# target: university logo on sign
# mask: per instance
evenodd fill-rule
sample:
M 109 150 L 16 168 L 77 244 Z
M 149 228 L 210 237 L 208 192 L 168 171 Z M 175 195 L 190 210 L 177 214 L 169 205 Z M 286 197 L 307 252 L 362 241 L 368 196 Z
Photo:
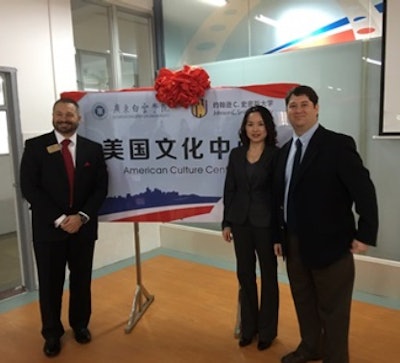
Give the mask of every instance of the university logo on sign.
M 197 104 L 191 106 L 191 112 L 194 117 L 199 118 L 206 116 L 208 110 L 207 107 L 207 100 L 201 98 Z
M 105 103 L 101 103 L 97 102 L 92 106 L 92 110 L 91 111 L 94 118 L 97 119 L 101 120 L 106 118 L 108 114 L 108 109 Z

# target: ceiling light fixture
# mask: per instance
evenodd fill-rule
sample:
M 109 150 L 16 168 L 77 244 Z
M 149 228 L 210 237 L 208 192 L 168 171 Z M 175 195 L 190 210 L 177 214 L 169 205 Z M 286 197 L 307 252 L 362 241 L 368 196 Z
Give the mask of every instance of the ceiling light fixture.
M 227 5 L 228 1 L 226 0 L 199 0 L 203 3 L 210 5 L 219 7 L 223 7 L 223 6 Z
M 278 27 L 279 24 L 278 21 L 272 19 L 261 14 L 255 16 L 255 20 L 259 21 L 268 25 L 270 25 L 274 27 Z
M 120 52 L 121 55 L 128 58 L 136 58 L 138 57 L 137 54 L 128 53 L 124 52 Z
M 382 62 L 378 60 L 373 59 L 366 57 L 362 57 L 362 59 L 368 63 L 381 66 L 382 64 Z

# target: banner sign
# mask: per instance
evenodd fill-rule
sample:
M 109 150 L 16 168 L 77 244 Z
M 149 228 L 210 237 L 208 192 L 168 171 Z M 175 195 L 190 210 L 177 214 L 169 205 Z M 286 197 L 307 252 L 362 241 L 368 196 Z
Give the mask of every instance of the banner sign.
M 113 92 L 64 92 L 61 97 L 73 98 L 78 101 L 81 109 L 82 119 L 79 129 L 80 134 L 102 144 L 110 176 L 108 195 L 99 214 L 100 221 L 149 221 L 156 222 L 177 221 L 220 222 L 222 218 L 222 196 L 228 158 L 230 151 L 239 144 L 238 132 L 245 112 L 251 106 L 262 105 L 270 110 L 276 123 L 279 143 L 285 142 L 292 134 L 286 119 L 284 96 L 295 85 L 286 83 L 238 87 L 210 88 L 198 104 L 187 108 L 170 108 L 156 100 L 154 89 L 142 89 Z

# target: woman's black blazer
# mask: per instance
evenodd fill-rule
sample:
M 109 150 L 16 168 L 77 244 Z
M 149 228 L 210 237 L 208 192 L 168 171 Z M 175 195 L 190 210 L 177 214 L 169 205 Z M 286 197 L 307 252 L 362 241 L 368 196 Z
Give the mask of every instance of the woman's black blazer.
M 229 158 L 223 196 L 224 209 L 222 227 L 223 228 L 232 224 L 244 224 L 247 220 L 252 226 L 263 227 L 270 227 L 271 223 L 272 205 L 273 160 L 278 149 L 274 146 L 266 146 L 261 156 L 254 166 L 255 170 L 250 181 L 246 171 L 246 163 L 248 162 L 246 157 L 247 147 L 240 146 L 231 150 Z

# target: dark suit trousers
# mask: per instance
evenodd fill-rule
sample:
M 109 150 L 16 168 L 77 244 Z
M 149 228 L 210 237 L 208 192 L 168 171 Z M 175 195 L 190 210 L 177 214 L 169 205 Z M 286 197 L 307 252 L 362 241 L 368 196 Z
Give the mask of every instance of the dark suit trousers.
M 295 235 L 288 235 L 287 268 L 291 290 L 293 297 L 300 329 L 301 341 L 298 350 L 307 356 L 323 356 L 323 363 L 349 363 L 348 340 L 351 303 L 355 272 L 353 256 L 350 252 L 334 263 L 324 268 L 318 269 L 307 268 L 301 261 L 299 250 L 299 242 Z
M 258 333 L 259 340 L 270 341 L 276 337 L 277 333 L 278 316 L 279 294 L 277 278 L 277 260 L 274 254 L 270 234 L 270 229 L 255 227 L 248 225 L 233 225 L 232 228 L 237 266 L 237 275 L 240 287 L 240 292 L 241 336 L 247 338 L 251 338 Z M 256 277 L 256 255 L 258 259 L 261 275 L 261 286 L 260 307 L 258 301 L 258 295 Z
M 62 336 L 64 332 L 61 316 L 62 299 L 66 266 L 68 266 L 70 272 L 69 277 L 69 324 L 73 329 L 77 329 L 87 327 L 91 313 L 91 285 L 92 265 L 95 242 L 80 239 L 79 234 L 71 235 L 66 240 L 46 242 L 34 242 L 34 248 L 38 272 L 39 284 L 39 299 L 42 324 L 42 334 L 45 339 Z

